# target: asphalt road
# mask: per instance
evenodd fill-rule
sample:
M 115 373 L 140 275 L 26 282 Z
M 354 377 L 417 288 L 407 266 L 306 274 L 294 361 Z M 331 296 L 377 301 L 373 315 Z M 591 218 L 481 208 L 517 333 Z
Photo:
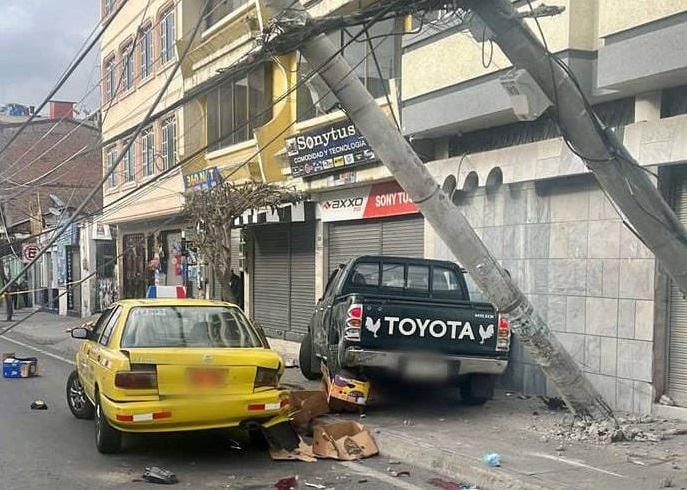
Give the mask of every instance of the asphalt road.
M 45 490 L 142 489 L 152 484 L 137 481 L 146 466 L 159 466 L 175 472 L 180 481 L 175 487 L 230 489 L 271 489 L 282 478 L 299 475 L 299 489 L 312 488 L 306 482 L 332 489 L 370 490 L 400 488 L 410 490 L 436 488 L 427 483 L 434 475 L 406 464 L 394 465 L 393 470 L 410 470 L 410 477 L 395 478 L 387 471 L 389 462 L 381 457 L 350 463 L 323 460 L 313 463 L 273 462 L 266 452 L 251 447 L 237 434 L 214 432 L 126 436 L 122 454 L 111 456 L 100 455 L 95 448 L 93 421 L 76 420 L 68 410 L 65 398 L 65 382 L 73 366 L 58 353 L 40 348 L 38 352 L 26 345 L 19 345 L 0 337 L 0 352 L 14 352 L 18 355 L 39 357 L 40 377 L 27 379 L 0 379 L 0 489 Z M 49 408 L 44 411 L 30 410 L 30 404 L 37 399 L 44 400 Z M 233 449 L 230 438 L 237 440 L 242 449 Z

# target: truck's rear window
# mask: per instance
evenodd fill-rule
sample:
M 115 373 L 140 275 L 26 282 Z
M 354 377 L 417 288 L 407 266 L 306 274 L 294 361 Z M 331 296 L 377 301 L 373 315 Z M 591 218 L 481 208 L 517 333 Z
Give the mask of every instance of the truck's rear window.
M 433 297 L 445 299 L 462 300 L 466 299 L 461 280 L 455 269 L 435 265 L 411 264 L 389 261 L 391 262 L 362 262 L 355 264 L 344 287 L 347 292 L 371 292 L 385 294 L 398 294 L 408 296 Z

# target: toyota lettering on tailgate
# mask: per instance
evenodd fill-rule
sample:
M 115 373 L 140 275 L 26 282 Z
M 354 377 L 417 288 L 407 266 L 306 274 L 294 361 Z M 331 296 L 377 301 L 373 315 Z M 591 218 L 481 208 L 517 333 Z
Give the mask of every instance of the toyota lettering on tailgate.
M 466 339 L 484 345 L 485 342 L 493 337 L 495 332 L 495 327 L 493 323 L 487 325 L 479 324 L 476 329 L 468 322 L 435 319 L 404 318 L 388 316 L 375 319 L 368 316 L 365 323 L 365 329 L 373 334 L 374 338 L 378 338 L 382 332 L 389 336 L 398 336 L 427 338 L 431 337 L 439 339 L 444 338 L 449 338 L 453 340 L 462 340 Z

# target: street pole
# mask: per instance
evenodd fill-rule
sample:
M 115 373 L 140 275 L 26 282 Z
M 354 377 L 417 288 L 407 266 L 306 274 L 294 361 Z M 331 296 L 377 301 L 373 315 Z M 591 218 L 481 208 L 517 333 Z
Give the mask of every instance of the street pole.
M 515 67 L 527 70 L 551 101 L 556 103 L 557 122 L 562 132 L 581 156 L 604 191 L 609 195 L 640 237 L 643 243 L 652 251 L 667 273 L 676 283 L 683 295 L 687 294 L 687 231 L 651 180 L 646 171 L 634 159 L 611 130 L 600 131 L 581 94 L 568 74 L 555 62 L 542 44 L 524 22 L 509 0 L 464 0 L 464 4 L 480 17 L 494 34 L 494 40 Z
M 578 416 L 605 419 L 612 417 L 612 411 L 524 295 L 499 265 L 467 220 L 436 182 L 412 148 L 355 75 L 348 63 L 325 35 L 318 35 L 305 43 L 299 50 L 311 66 L 324 66 L 319 74 L 337 97 L 342 107 L 364 136 L 378 157 L 389 169 L 395 178 L 412 199 L 430 224 L 493 304 L 509 319 L 511 326 L 536 362 L 541 366 L 568 406 Z M 263 0 L 268 13 L 287 29 L 305 25 L 312 20 L 309 14 L 297 0 Z

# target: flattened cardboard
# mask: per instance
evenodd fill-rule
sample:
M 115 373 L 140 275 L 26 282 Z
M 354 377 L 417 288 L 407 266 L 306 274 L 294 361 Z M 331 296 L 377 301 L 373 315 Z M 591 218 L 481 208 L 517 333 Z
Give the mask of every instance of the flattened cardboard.
M 316 457 L 334 459 L 348 461 L 366 458 L 378 454 L 378 448 L 371 434 L 360 424 L 356 422 L 340 422 L 338 423 L 328 424 L 315 427 L 314 431 L 313 448 L 313 452 Z
M 322 415 L 328 414 L 330 410 L 326 394 L 322 391 L 292 391 L 290 394 L 290 406 L 292 411 L 291 415 L 292 423 L 298 428 L 305 427 L 312 420 Z
M 292 461 L 313 462 L 317 461 L 313 453 L 313 448 L 301 440 L 299 446 L 293 450 L 289 451 L 282 449 L 270 448 L 269 451 L 271 458 L 276 461 Z

